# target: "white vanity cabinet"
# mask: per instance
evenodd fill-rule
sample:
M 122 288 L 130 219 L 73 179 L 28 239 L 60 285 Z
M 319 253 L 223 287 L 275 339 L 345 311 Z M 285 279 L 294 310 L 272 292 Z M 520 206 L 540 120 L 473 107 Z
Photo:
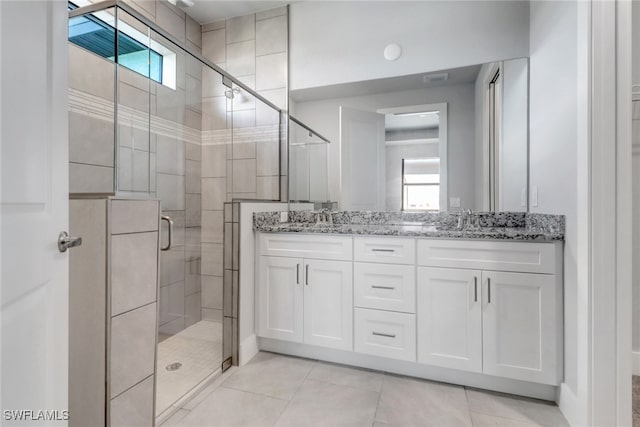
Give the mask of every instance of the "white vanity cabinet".
M 382 237 L 356 236 L 354 240 L 354 315 L 355 319 L 354 338 L 354 351 L 360 353 L 413 362 L 416 362 L 415 267 L 415 239 L 399 237 Z
M 299 258 L 273 257 L 265 256 L 260 258 L 260 268 L 259 273 L 260 281 L 258 290 L 261 303 L 259 311 L 258 321 L 259 335 L 271 338 L 296 342 L 303 342 L 303 318 L 304 290 L 300 281 L 300 272 L 303 265 L 303 259 Z
M 561 244 L 526 242 L 465 241 L 420 239 L 418 245 L 417 315 L 418 319 L 418 362 L 427 364 L 477 372 L 501 377 L 553 385 L 557 385 L 561 380 L 562 328 L 561 309 L 562 295 Z
M 561 379 L 560 372 L 561 362 L 558 358 L 562 348 L 560 340 L 561 334 L 558 310 L 560 296 L 557 291 L 556 276 L 552 275 L 499 272 L 483 272 L 483 314 L 482 318 L 483 334 L 483 372 L 487 374 L 533 382 L 551 384 L 558 384 Z
M 259 264 L 257 283 L 257 334 L 264 349 L 411 375 L 500 390 L 547 398 L 562 381 L 562 242 L 530 242 L 503 240 L 485 240 L 443 239 L 385 236 L 360 236 L 284 233 L 259 233 Z M 548 388 L 541 394 L 541 384 Z
M 468 371 L 483 372 L 483 365 L 481 277 L 482 271 L 444 268 L 418 267 L 417 299 L 418 347 L 418 362 L 433 365 Z
M 258 336 L 344 350 L 353 350 L 353 303 L 352 242 L 350 237 L 332 236 L 262 234 L 260 238 L 260 264 L 258 284 L 257 330 Z M 329 259 L 315 259 L 324 257 Z
M 353 302 L 352 263 L 344 261 L 320 260 L 305 260 L 304 265 L 304 343 L 314 345 L 345 350 L 352 350 L 353 344 Z

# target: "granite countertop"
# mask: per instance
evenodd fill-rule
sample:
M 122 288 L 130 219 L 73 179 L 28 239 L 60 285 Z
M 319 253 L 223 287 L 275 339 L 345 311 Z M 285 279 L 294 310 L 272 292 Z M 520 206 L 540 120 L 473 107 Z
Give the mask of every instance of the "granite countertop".
M 302 211 L 289 211 L 287 222 L 279 222 L 280 212 L 254 213 L 254 229 L 261 232 L 288 233 L 307 233 L 419 237 L 449 239 L 476 239 L 534 241 L 564 241 L 564 216 L 521 213 L 493 213 L 487 212 L 479 213 L 480 218 L 478 226 L 467 226 L 462 229 L 457 229 L 458 215 L 445 213 L 422 213 L 350 212 L 321 212 L 332 216 L 332 223 L 317 224 L 318 212 Z

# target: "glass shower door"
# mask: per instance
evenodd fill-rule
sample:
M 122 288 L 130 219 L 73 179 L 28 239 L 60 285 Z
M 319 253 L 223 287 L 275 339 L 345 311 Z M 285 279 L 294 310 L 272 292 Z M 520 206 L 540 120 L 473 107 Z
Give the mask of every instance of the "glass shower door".
M 223 200 L 215 200 L 216 195 L 226 187 L 226 146 L 232 136 L 227 128 L 228 112 L 222 77 L 160 35 L 151 31 L 151 48 L 163 52 L 162 73 L 164 78 L 162 82 L 151 81 L 151 115 L 150 124 L 153 153 L 151 165 L 155 193 L 161 201 L 162 215 L 171 218 L 173 225 L 173 240 L 170 248 L 168 240 L 168 222 L 163 220 L 162 237 L 161 267 L 159 297 L 160 304 L 157 358 L 156 416 L 160 416 L 194 389 L 204 385 L 221 369 L 223 335 L 222 331 L 223 307 L 222 286 Z

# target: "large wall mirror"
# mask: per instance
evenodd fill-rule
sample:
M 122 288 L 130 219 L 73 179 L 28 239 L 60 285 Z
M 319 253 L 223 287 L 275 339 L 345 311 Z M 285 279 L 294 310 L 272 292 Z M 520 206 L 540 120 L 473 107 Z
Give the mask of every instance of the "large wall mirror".
M 292 201 L 335 202 L 340 210 L 410 211 L 453 211 L 467 209 L 490 211 L 528 211 L 528 58 L 521 58 L 420 74 L 291 91 L 291 113 L 323 137 L 319 137 L 293 124 L 290 133 L 289 161 L 290 173 L 289 195 Z

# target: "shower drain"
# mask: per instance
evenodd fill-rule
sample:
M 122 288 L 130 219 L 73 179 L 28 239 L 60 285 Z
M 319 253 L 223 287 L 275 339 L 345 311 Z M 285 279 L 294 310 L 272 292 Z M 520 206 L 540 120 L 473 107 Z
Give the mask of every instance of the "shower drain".
M 172 363 L 166 366 L 165 369 L 168 371 L 174 371 L 180 369 L 182 365 L 182 363 L 178 362 L 174 362 L 176 363 Z

